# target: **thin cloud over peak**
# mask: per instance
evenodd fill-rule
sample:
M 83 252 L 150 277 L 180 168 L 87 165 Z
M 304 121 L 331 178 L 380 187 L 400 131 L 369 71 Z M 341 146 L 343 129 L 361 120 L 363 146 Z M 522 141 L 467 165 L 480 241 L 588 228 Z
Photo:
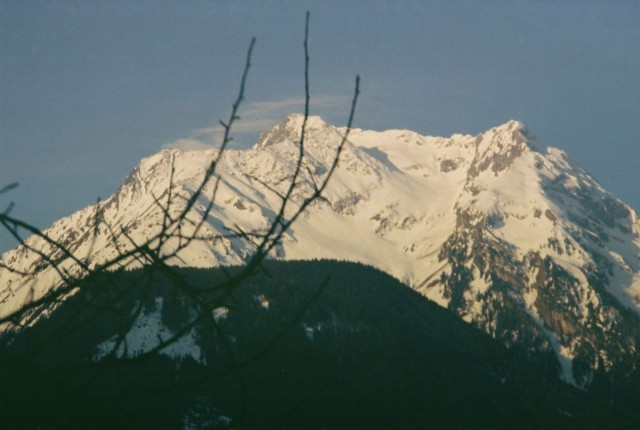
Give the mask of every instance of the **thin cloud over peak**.
M 240 119 L 233 124 L 231 145 L 237 148 L 247 148 L 256 143 L 259 134 L 271 128 L 280 122 L 287 116 L 292 113 L 304 111 L 304 98 L 292 98 L 275 101 L 261 101 L 249 102 L 240 107 Z M 200 150 L 217 147 L 221 144 L 224 134 L 224 128 L 219 124 L 192 130 L 186 138 L 177 139 L 162 146 L 163 149 Z M 349 100 L 346 96 L 324 95 L 311 98 L 311 110 L 313 114 L 322 116 L 340 107 L 348 106 Z
M 162 149 L 178 149 L 184 151 L 199 150 L 203 150 L 212 149 L 212 145 L 206 143 L 200 140 L 192 138 L 182 138 L 173 141 L 169 143 L 162 146 Z

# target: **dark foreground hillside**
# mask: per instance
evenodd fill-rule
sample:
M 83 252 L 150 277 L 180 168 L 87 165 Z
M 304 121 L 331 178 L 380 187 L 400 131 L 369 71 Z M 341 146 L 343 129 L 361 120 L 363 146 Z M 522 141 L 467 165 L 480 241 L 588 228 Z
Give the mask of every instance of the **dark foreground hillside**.
M 559 381 L 549 361 L 538 358 L 535 362 L 509 350 L 380 271 L 360 265 L 327 261 L 308 262 L 267 262 L 265 273 L 249 278 L 231 292 L 215 287 L 224 283 L 225 276 L 221 270 L 179 269 L 163 275 L 151 270 L 104 274 L 88 279 L 84 290 L 57 308 L 50 316 L 15 336 L 2 338 L 0 354 L 0 394 L 1 428 L 10 428 L 434 428 L 633 428 L 638 415 L 633 409 L 590 396 Z M 141 315 L 157 316 L 165 329 L 163 336 L 148 335 L 147 351 L 170 333 L 185 332 L 188 341 L 173 345 L 173 357 L 162 352 L 146 355 L 126 342 L 110 356 L 103 346 L 116 343 L 119 333 L 125 338 Z M 215 302 L 217 308 L 188 329 L 184 326 L 198 316 L 197 307 Z M 182 358 L 173 358 L 180 349 L 200 352 L 198 356 L 185 352 Z M 629 400 L 635 384 L 630 380 Z

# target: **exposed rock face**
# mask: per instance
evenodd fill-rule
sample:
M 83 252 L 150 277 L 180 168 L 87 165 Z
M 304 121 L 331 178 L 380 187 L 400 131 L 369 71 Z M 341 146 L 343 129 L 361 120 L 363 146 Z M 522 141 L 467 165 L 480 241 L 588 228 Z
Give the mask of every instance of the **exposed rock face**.
M 508 345 L 522 349 L 531 355 L 554 360 L 567 381 L 586 387 L 600 375 L 631 371 L 637 362 L 640 327 L 640 226 L 635 212 L 603 188 L 557 149 L 544 147 L 520 122 L 511 121 L 476 136 L 428 137 L 400 129 L 381 132 L 352 130 L 325 197 L 315 202 L 286 235 L 272 257 L 287 259 L 334 258 L 367 263 L 384 270 Z M 286 192 L 297 159 L 302 117 L 294 114 L 268 132 L 250 150 L 224 152 L 216 172 L 220 179 L 210 214 L 193 243 L 169 263 L 177 265 L 203 267 L 242 263 L 253 250 L 251 242 L 226 235 L 234 226 L 248 232 L 264 232 L 279 209 L 279 193 Z M 106 201 L 57 221 L 46 233 L 91 265 L 98 265 L 137 243 L 155 237 L 161 229 L 164 215 L 155 200 L 166 202 L 169 196 L 169 178 L 173 167 L 172 203 L 169 214 L 178 214 L 200 183 L 211 160 L 218 155 L 216 150 L 183 152 L 166 150 L 141 161 L 117 192 Z M 2 263 L 18 272 L 0 269 L 0 315 L 4 315 L 61 283 L 61 277 L 37 252 L 21 247 L 2 255 Z M 327 174 L 344 131 L 312 116 L 307 123 L 303 169 L 291 202 L 299 204 Z M 180 234 L 191 235 L 207 207 L 216 186 L 211 182 L 193 207 Z M 60 266 L 70 274 L 79 273 L 78 264 L 42 240 L 31 239 L 30 246 L 65 263 Z M 175 236 L 162 245 L 166 253 L 178 248 L 181 241 Z M 96 212 L 105 220 L 95 230 Z M 31 273 L 32 277 L 20 276 L 19 271 Z M 125 230 L 128 237 L 112 234 Z M 140 263 L 124 260 L 119 265 Z

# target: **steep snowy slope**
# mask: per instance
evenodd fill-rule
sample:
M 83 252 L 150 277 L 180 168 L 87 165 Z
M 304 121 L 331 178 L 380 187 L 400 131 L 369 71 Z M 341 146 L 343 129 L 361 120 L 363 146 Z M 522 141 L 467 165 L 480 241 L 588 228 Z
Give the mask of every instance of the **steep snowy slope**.
M 512 121 L 476 136 L 456 135 L 449 138 L 424 137 L 410 131 L 394 130 L 379 132 L 353 129 L 325 197 L 311 205 L 303 217 L 299 218 L 271 254 L 284 259 L 334 258 L 367 263 L 382 269 L 509 345 L 525 346 L 531 353 L 558 357 L 565 379 L 579 385 L 589 385 L 595 373 L 635 367 L 640 326 L 640 224 L 634 212 L 556 149 L 544 147 L 520 122 Z M 229 236 L 229 229 L 257 232 L 265 231 L 281 205 L 277 193 L 285 193 L 294 170 L 303 117 L 294 114 L 268 132 L 248 151 L 225 151 L 215 173 L 221 178 L 217 187 L 212 180 L 189 213 L 188 220 L 161 245 L 166 255 L 179 248 L 194 232 L 215 191 L 214 203 L 195 240 L 169 261 L 175 265 L 201 267 L 242 263 L 255 248 L 246 240 Z M 178 215 L 198 185 L 217 150 L 183 152 L 171 149 L 142 160 L 118 191 L 109 199 L 56 222 L 45 232 L 93 268 L 158 235 L 166 218 L 160 204 L 172 199 L 169 215 Z M 41 240 L 33 239 L 27 243 L 39 252 L 21 247 L 2 255 L 2 262 L 17 272 L 1 269 L 0 316 L 8 314 L 30 300 L 37 299 L 67 276 L 81 274 L 81 266 Z M 327 173 L 345 129 L 336 128 L 313 116 L 307 124 L 302 182 L 292 196 L 298 205 Z M 55 271 L 39 253 L 64 261 L 61 271 Z M 145 263 L 124 258 L 111 268 Z M 95 230 L 96 214 L 103 220 Z

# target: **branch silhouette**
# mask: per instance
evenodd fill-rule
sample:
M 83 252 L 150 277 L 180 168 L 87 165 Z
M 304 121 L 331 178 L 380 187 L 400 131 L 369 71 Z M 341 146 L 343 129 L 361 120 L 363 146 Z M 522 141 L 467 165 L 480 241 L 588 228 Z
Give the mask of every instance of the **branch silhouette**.
M 121 314 L 119 306 L 126 297 L 137 294 L 139 301 L 130 314 L 125 316 L 110 346 L 101 359 L 78 364 L 74 363 L 57 368 L 72 371 L 87 367 L 92 372 L 86 383 L 91 384 L 110 368 L 145 362 L 204 324 L 213 329 L 226 358 L 226 366 L 210 370 L 207 381 L 231 376 L 240 386 L 238 411 L 233 422 L 240 425 L 247 411 L 248 391 L 251 385 L 244 373 L 244 369 L 259 360 L 283 339 L 285 334 L 300 323 L 305 313 L 322 293 L 327 283 L 326 279 L 284 325 L 246 357 L 239 357 L 229 336 L 223 329 L 214 315 L 215 311 L 233 307 L 234 295 L 247 279 L 260 272 L 269 274 L 263 263 L 294 223 L 314 201 L 325 199 L 323 194 L 335 171 L 351 130 L 359 94 L 360 78 L 356 77 L 346 130 L 324 178 L 316 182 L 304 162 L 307 156 L 305 142 L 311 101 L 309 75 L 309 13 L 306 13 L 304 38 L 304 112 L 294 169 L 284 192 L 280 192 L 257 178 L 252 178 L 281 199 L 268 227 L 259 231 L 246 231 L 236 224 L 224 233 L 203 239 L 200 234 L 215 207 L 221 178 L 217 169 L 226 149 L 232 140 L 233 126 L 239 121 L 256 40 L 252 39 L 249 45 L 237 95 L 227 121 L 219 121 L 224 131 L 219 149 L 207 167 L 201 180 L 186 199 L 175 191 L 175 160 L 172 156 L 166 194 L 150 196 L 162 217 L 159 231 L 142 241 L 136 241 L 124 227 L 116 229 L 104 217 L 104 205 L 98 200 L 95 207 L 88 250 L 81 255 L 54 235 L 10 215 L 13 202 L 0 216 L 0 223 L 19 243 L 18 247 L 39 257 L 39 263 L 26 269 L 17 268 L 10 262 L 0 260 L 0 268 L 21 277 L 22 287 L 31 290 L 20 307 L 7 313 L 0 312 L 0 356 L 9 349 L 14 339 L 65 303 L 72 303 L 77 306 L 64 323 L 51 335 L 45 338 L 37 337 L 19 355 L 0 358 L 0 365 L 10 365 L 49 348 L 67 336 L 71 336 L 87 324 Z M 170 337 L 160 338 L 154 346 L 131 355 L 127 336 L 144 311 L 146 302 L 152 297 L 151 287 L 156 276 L 164 276 L 175 292 L 188 300 L 196 315 L 181 322 Z M 204 287 L 194 287 L 169 261 L 180 260 L 180 252 L 197 242 L 206 241 L 212 242 L 232 238 L 240 239 L 254 247 L 239 270 L 230 271 L 223 268 L 224 278 Z M 112 295 L 100 280 L 100 275 L 137 266 L 145 267 L 145 278 L 137 285 L 128 285 Z M 99 230 L 105 230 L 116 255 L 101 262 L 93 261 Z M 44 269 L 52 269 L 59 279 L 56 285 L 39 295 L 36 287 L 38 275 Z M 313 193 L 294 203 L 293 197 L 303 184 L 302 177 L 305 167 L 313 186 Z M 203 200 L 207 204 L 196 220 L 191 218 L 197 202 Z M 18 183 L 14 183 L 0 188 L 0 195 L 10 192 Z M 81 292 L 87 297 L 78 304 L 71 300 Z M 169 250 L 167 245 L 172 240 L 177 240 L 177 245 Z M 24 239 L 22 231 L 32 235 L 32 239 Z M 192 233 L 184 233 L 188 224 Z M 212 193 L 205 195 L 211 184 Z M 178 205 L 179 197 L 186 200 Z

